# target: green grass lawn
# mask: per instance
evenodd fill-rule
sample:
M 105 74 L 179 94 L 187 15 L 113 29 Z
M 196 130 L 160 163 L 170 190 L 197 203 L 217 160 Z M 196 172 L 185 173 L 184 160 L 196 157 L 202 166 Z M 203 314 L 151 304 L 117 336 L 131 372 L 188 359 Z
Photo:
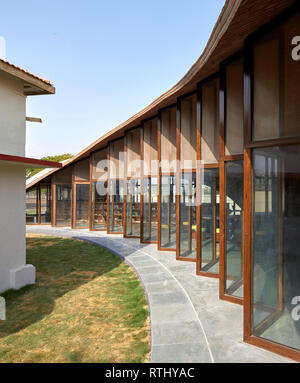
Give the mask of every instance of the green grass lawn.
M 139 280 L 131 269 L 120 259 L 105 249 L 80 241 L 42 236 L 28 235 L 27 240 L 27 263 L 35 265 L 37 272 L 37 284 L 15 291 L 9 291 L 3 294 L 7 303 L 7 321 L 0 321 L 0 362 L 121 362 L 142 362 L 147 361 L 150 349 L 149 318 L 147 302 Z

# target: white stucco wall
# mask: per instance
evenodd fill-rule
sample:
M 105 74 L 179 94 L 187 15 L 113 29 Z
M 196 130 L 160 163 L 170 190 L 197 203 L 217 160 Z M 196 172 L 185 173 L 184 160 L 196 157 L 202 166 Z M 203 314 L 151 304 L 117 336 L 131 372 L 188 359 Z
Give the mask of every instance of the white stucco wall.
M 0 72 L 0 154 L 6 154 L 20 156 L 25 156 L 26 119 L 26 98 L 23 93 L 23 85 L 21 80 Z
M 34 267 L 26 267 L 25 227 L 25 170 L 23 166 L 0 163 L 0 293 L 8 289 L 15 288 L 19 288 L 23 286 L 34 282 Z

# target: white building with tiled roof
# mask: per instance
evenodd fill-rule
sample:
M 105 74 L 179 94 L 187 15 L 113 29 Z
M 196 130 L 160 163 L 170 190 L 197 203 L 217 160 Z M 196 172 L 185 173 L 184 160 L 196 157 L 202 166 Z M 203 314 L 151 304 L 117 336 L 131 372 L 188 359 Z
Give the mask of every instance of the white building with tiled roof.
M 0 213 L 0 293 L 9 289 L 18 289 L 24 286 L 35 282 L 35 266 L 26 264 L 25 227 L 25 167 L 60 167 L 61 164 L 38 160 L 25 157 L 26 119 L 26 98 L 31 95 L 54 94 L 56 90 L 51 83 L 36 76 L 18 67 L 0 59 Z

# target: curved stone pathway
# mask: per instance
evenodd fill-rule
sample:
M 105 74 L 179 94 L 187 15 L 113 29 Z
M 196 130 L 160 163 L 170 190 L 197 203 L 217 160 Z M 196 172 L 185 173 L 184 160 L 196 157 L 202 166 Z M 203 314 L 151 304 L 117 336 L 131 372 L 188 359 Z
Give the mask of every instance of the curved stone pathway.
M 151 327 L 151 362 L 197 363 L 230 362 L 234 363 L 245 362 L 291 362 L 291 360 L 247 344 L 243 342 L 243 313 L 242 306 L 219 300 L 218 280 L 213 278 L 197 277 L 195 273 L 195 264 L 190 262 L 182 262 L 176 261 L 174 252 L 159 252 L 156 245 L 140 244 L 139 239 L 125 239 L 120 235 L 108 235 L 104 232 L 91 232 L 87 230 L 72 230 L 68 228 L 53 228 L 49 226 L 27 226 L 27 232 L 62 237 L 81 239 L 106 248 L 123 258 L 130 266 L 134 268 L 144 287 L 149 303 Z

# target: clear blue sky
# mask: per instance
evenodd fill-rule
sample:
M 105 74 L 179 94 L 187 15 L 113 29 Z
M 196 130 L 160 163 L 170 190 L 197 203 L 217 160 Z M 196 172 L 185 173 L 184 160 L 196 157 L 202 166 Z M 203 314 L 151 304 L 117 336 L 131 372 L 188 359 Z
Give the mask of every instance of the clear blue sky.
M 105 133 L 137 112 L 176 83 L 186 72 L 201 54 L 224 3 L 224 0 L 153 0 L 149 1 L 139 0 L 50 0 L 11 0 L 1 5 L 1 26 L 0 33 L 6 40 L 7 60 L 51 81 L 55 85 L 57 92 L 55 96 L 39 96 L 29 97 L 27 103 L 27 116 L 42 117 L 43 125 L 27 123 L 27 137 L 26 156 L 39 158 L 45 155 L 51 155 L 69 152 L 75 154 Z

